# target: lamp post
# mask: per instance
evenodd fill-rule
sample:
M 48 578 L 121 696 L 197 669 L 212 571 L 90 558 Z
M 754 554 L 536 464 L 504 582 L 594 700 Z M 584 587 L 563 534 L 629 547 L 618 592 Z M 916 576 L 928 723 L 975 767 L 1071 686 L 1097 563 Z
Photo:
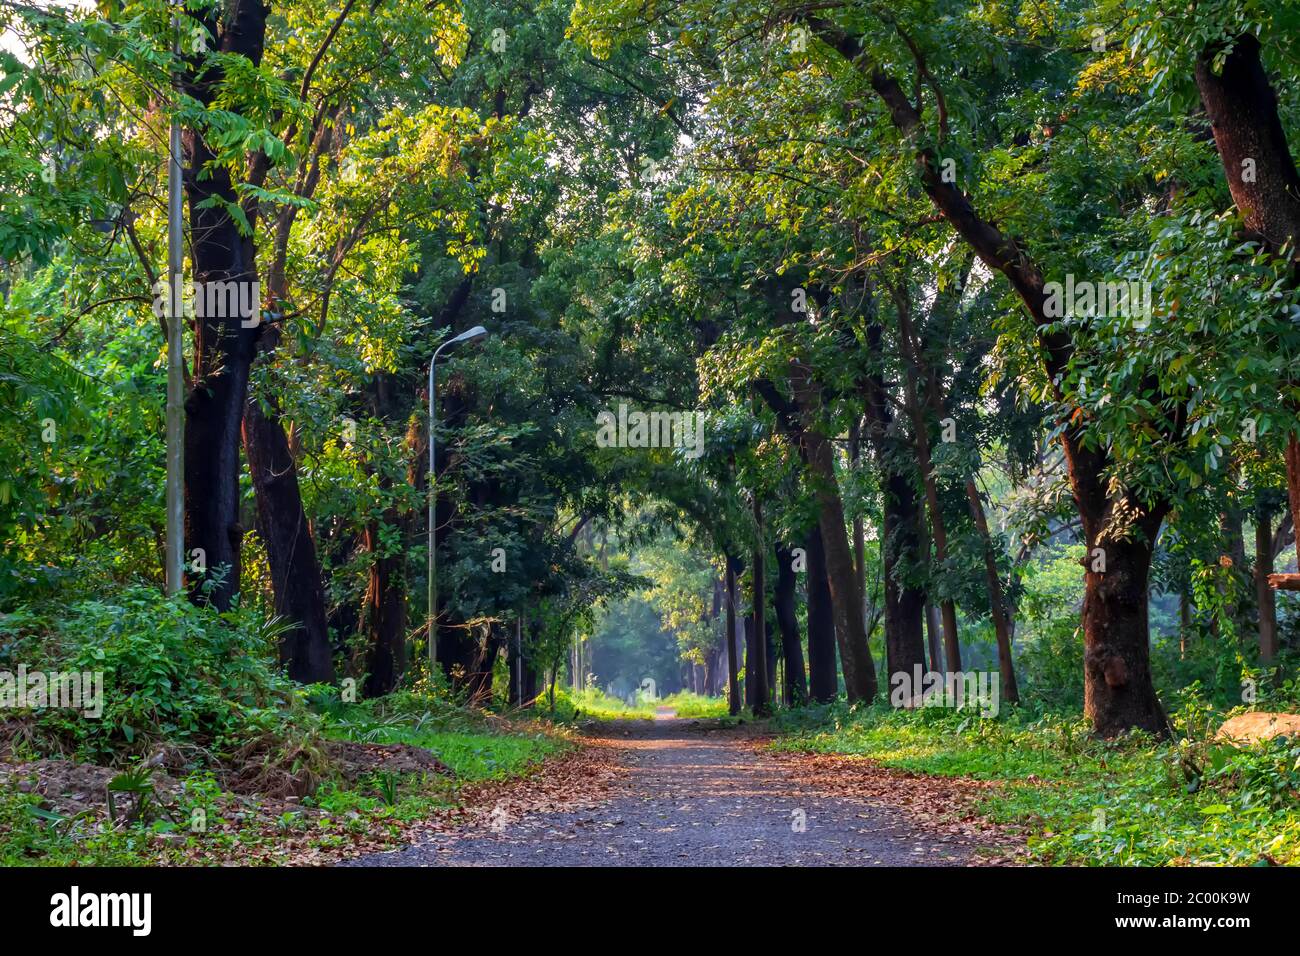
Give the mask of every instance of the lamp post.
M 166 512 L 165 559 L 166 594 L 178 594 L 183 588 L 184 524 L 184 461 L 183 448 L 184 426 L 182 306 L 183 260 L 183 191 L 181 161 L 181 126 L 174 111 L 170 122 L 168 162 L 168 230 L 167 363 L 165 508 Z M 176 62 L 180 60 L 180 0 L 174 0 L 176 7 L 172 15 L 173 51 Z M 173 86 L 177 99 L 174 110 L 179 111 L 183 84 L 179 67 L 173 67 Z
M 435 467 L 436 402 L 435 383 L 435 366 L 443 349 L 457 344 L 480 340 L 488 334 L 483 326 L 476 326 L 445 342 L 436 349 L 429 363 L 428 384 L 429 452 L 427 485 L 427 543 L 428 547 L 427 570 L 427 627 L 431 686 L 436 665 L 436 613 L 437 609 L 435 495 L 436 472 Z

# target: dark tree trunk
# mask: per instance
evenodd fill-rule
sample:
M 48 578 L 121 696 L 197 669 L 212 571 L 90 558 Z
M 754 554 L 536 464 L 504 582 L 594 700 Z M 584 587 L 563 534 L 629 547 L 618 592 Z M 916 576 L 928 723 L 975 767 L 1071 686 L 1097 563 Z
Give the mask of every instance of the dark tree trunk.
M 770 702 L 775 703 L 779 685 L 780 670 L 782 661 L 782 648 L 778 634 L 773 625 L 769 614 L 765 622 L 767 678 L 768 698 Z
M 403 554 L 382 555 L 382 526 L 396 523 L 399 517 L 390 510 L 385 512 L 382 521 L 370 521 L 363 532 L 363 546 L 373 557 L 369 570 L 367 586 L 363 599 L 361 621 L 368 648 L 365 692 L 368 697 L 382 696 L 394 690 L 406 664 L 405 638 L 406 612 L 405 593 L 401 583 Z
M 518 620 L 505 636 L 507 642 L 508 686 L 508 702 L 514 706 L 534 706 L 540 693 L 540 673 L 530 649 L 536 646 L 536 642 L 540 636 L 538 623 L 530 621 L 525 635 L 522 621 Z
M 1300 238 L 1300 176 L 1293 161 L 1277 108 L 1277 98 L 1262 65 L 1260 40 L 1248 33 L 1237 36 L 1219 74 L 1213 72 L 1213 61 L 1222 47 L 1207 49 L 1198 59 L 1193 73 L 1208 116 L 1231 194 L 1252 237 L 1261 240 L 1276 253 L 1289 245 L 1292 258 L 1300 257 L 1294 243 Z
M 703 693 L 707 696 L 717 696 L 721 685 L 720 676 L 721 672 L 720 663 L 725 644 L 720 642 L 704 653 L 704 686 Z M 709 621 L 716 630 L 718 619 L 722 616 L 725 605 L 725 576 L 713 580 L 713 599 Z
M 1258 606 L 1258 638 L 1260 658 L 1263 663 L 1270 663 L 1275 659 L 1278 649 L 1276 606 L 1274 593 L 1267 578 L 1273 571 L 1271 512 L 1266 507 L 1258 507 L 1256 514 L 1256 555 L 1254 569 L 1254 580 Z
M 1234 622 L 1237 639 L 1241 640 L 1256 624 L 1251 618 L 1251 596 L 1245 582 L 1249 572 L 1247 568 L 1242 514 L 1237 508 L 1229 506 L 1220 513 L 1220 533 L 1224 549 L 1224 557 L 1228 558 L 1228 567 L 1221 566 L 1217 585 L 1219 593 L 1226 602 L 1230 580 L 1232 583 L 1233 604 L 1229 611 Z
M 882 369 L 878 368 L 868 376 L 865 385 L 868 435 L 874 449 L 883 488 L 883 530 L 880 543 L 885 594 L 884 626 L 887 670 L 889 674 L 912 674 L 916 665 L 925 663 L 924 611 L 926 600 L 925 591 L 908 583 L 903 563 L 916 562 L 919 550 L 919 510 L 912 479 L 894 464 L 902 457 L 898 439 L 893 433 L 893 421 Z M 870 314 L 867 336 L 868 348 L 880 361 L 883 357 L 883 332 L 868 296 L 864 301 Z M 955 611 L 951 628 L 945 627 L 945 650 L 951 667 L 957 661 Z M 941 518 L 934 528 L 942 532 L 943 526 Z
M 802 443 L 819 512 L 819 523 L 835 622 L 835 628 L 848 699 L 852 702 L 873 700 L 877 690 L 875 669 L 865 628 L 861 590 L 847 536 L 845 518 L 834 466 L 834 452 L 829 441 L 816 426 L 821 403 L 817 388 L 805 366 L 795 361 L 791 366 L 790 380 L 804 424 L 801 430 Z
M 814 525 L 807 537 L 805 546 L 807 559 L 807 611 L 809 674 L 810 692 L 813 699 L 823 703 L 832 702 L 838 695 L 838 682 L 833 610 L 826 570 L 822 534 L 819 526 Z
M 295 625 L 280 641 L 280 657 L 290 676 L 303 682 L 332 681 L 333 677 L 322 573 L 314 533 L 303 506 L 297 471 L 296 449 L 291 448 L 274 397 L 251 395 L 243 421 L 243 442 L 256 499 L 258 534 L 267 552 L 276 612 Z M 264 310 L 282 316 L 291 312 L 286 271 L 292 229 L 299 207 L 291 204 L 281 207 L 274 217 Z M 256 362 L 270 363 L 279 343 L 283 327 L 276 322 L 261 325 Z M 313 145 L 318 156 L 329 150 L 334 125 L 325 123 Z M 319 180 L 319 165 L 303 179 L 304 195 L 310 196 Z M 253 178 L 261 177 L 270 165 L 255 161 Z M 351 628 L 340 635 L 354 634 Z
M 904 572 L 900 565 L 916 556 L 918 510 L 915 494 L 910 482 L 904 476 L 888 475 L 884 497 L 884 532 L 881 543 L 883 575 L 885 579 L 885 600 L 884 623 L 887 668 L 890 674 L 913 673 L 914 665 L 925 665 L 924 609 L 926 596 L 923 589 L 903 582 Z M 950 631 L 945 627 L 945 637 L 956 634 L 955 627 Z
M 725 642 L 727 659 L 729 711 L 732 716 L 739 715 L 742 708 L 739 675 L 739 653 L 737 629 L 737 588 L 736 577 L 741 565 L 740 560 L 728 555 L 724 558 L 726 563 L 725 582 L 726 595 L 725 612 L 725 623 L 726 631 Z
M 747 676 L 753 684 L 753 713 L 757 718 L 771 715 L 771 684 L 769 680 L 769 670 L 768 637 L 766 629 L 765 566 L 765 553 L 762 510 L 756 492 L 753 507 L 758 543 L 754 550 L 751 572 L 753 635 L 751 661 L 752 667 L 747 667 Z
M 894 296 L 899 320 L 899 340 L 904 358 L 904 405 L 910 416 L 913 430 L 912 445 L 924 489 L 934 550 L 934 561 L 930 576 L 932 585 L 943 572 L 948 552 L 946 521 L 940 502 L 930 447 L 929 428 L 919 395 L 917 380 L 921 373 L 910 315 L 912 302 L 906 289 L 896 287 Z M 870 382 L 869 412 L 882 473 L 886 473 L 888 459 L 885 447 L 889 418 L 883 375 L 872 375 Z M 944 596 L 940 602 L 945 657 L 952 672 L 961 670 L 961 660 L 954 600 Z M 903 498 L 899 505 L 899 529 L 893 533 L 900 536 L 899 550 L 902 554 L 909 524 L 914 530 L 916 518 L 908 519 L 907 511 L 916 511 L 915 504 Z M 898 475 L 889 474 L 889 487 L 894 495 L 906 495 L 915 500 L 910 481 L 898 481 Z M 882 338 L 880 326 L 874 323 L 868 334 L 868 341 L 875 352 L 881 353 Z M 913 653 L 924 659 L 924 637 Z M 887 585 L 894 577 L 888 560 L 885 569 Z M 886 634 L 890 632 L 887 603 Z M 886 525 L 888 530 L 889 510 L 886 502 Z M 890 663 L 891 674 L 900 672 Z M 919 619 L 915 627 L 919 635 L 921 628 Z M 908 621 L 898 622 L 906 627 L 912 623 Z
M 209 601 L 220 610 L 227 610 L 240 589 L 242 529 L 239 519 L 241 426 L 260 315 L 245 317 L 226 307 L 199 309 L 195 304 L 192 386 L 185 403 L 184 469 L 185 537 L 187 551 L 201 550 L 206 573 L 197 574 L 191 562 L 190 593 L 195 601 Z M 199 130 L 190 127 L 183 132 L 184 185 L 189 212 L 193 280 L 200 290 L 212 289 L 211 283 L 229 283 L 249 302 L 258 278 L 253 237 L 242 235 L 230 210 L 241 203 L 228 167 L 215 162 L 215 156 Z M 202 19 L 221 52 L 261 64 L 269 8 L 251 0 L 218 17 L 215 8 Z M 207 106 L 214 102 L 224 78 L 224 71 L 214 66 L 197 78 L 187 74 L 185 91 Z
M 1260 39 L 1248 33 L 1233 38 L 1231 51 L 1224 59 L 1221 72 L 1216 75 L 1212 64 L 1222 49 L 1218 44 L 1202 52 L 1193 71 L 1204 109 L 1209 117 L 1231 195 L 1242 216 L 1248 238 L 1257 239 L 1275 255 L 1286 254 L 1300 269 L 1300 179 L 1278 111 L 1277 97 L 1262 63 Z M 1286 467 L 1291 515 L 1300 517 L 1300 447 L 1294 430 L 1287 436 Z M 1296 537 L 1297 555 L 1300 560 L 1300 534 Z
M 793 556 L 791 547 L 777 543 L 775 550 L 777 565 L 777 579 L 773 599 L 774 607 L 782 644 L 782 655 L 785 662 L 783 697 L 786 706 L 801 706 L 806 702 L 808 694 L 801 642 L 798 627 L 796 605 L 796 574 L 793 568 Z
M 368 522 L 363 533 L 363 546 L 369 555 L 368 580 L 363 600 L 361 622 L 367 648 L 367 696 L 380 696 L 394 690 L 406 664 L 406 632 L 407 608 L 404 549 L 390 553 L 385 541 L 394 532 L 402 539 L 408 529 L 408 520 L 394 507 L 387 507 L 378 518 Z M 386 425 L 394 424 L 401 412 L 397 405 L 398 389 L 388 373 L 379 372 L 371 384 L 370 413 Z M 394 482 L 388 474 L 379 470 L 377 483 L 381 495 L 388 495 Z M 411 432 L 406 435 L 408 457 L 410 453 Z M 376 466 L 367 463 L 367 471 L 374 471 Z
M 1105 572 L 1093 571 L 1093 558 L 1085 558 L 1085 595 L 1083 611 L 1085 638 L 1085 711 L 1091 718 L 1098 733 L 1110 737 L 1135 727 L 1164 734 L 1168 727 L 1166 715 L 1152 691 L 1148 642 L 1148 579 L 1152 549 L 1145 541 L 1110 539 L 1105 544 Z
M 1289 437 L 1285 455 L 1285 460 L 1288 483 L 1288 497 L 1295 544 L 1297 553 L 1297 570 L 1300 571 L 1300 442 L 1294 433 Z
M 742 624 L 745 653 L 745 662 L 743 688 L 745 706 L 749 707 L 752 711 L 755 705 L 755 694 L 757 682 L 754 672 L 759 660 L 755 645 L 754 617 L 752 609 L 750 613 L 746 614 Z
M 325 612 L 323 585 L 314 538 L 308 525 L 297 480 L 296 467 L 285 432 L 275 414 L 266 415 L 256 398 L 248 402 L 243 421 L 243 441 L 256 498 L 258 535 L 266 551 L 271 575 L 275 612 L 296 625 L 279 639 L 280 660 L 291 678 L 302 683 L 333 682 L 334 673 Z
M 863 518 L 858 514 L 852 521 L 852 542 L 855 565 L 855 575 L 859 588 L 859 599 L 865 609 L 867 599 L 865 531 Z M 849 437 L 849 458 L 855 471 L 860 468 L 862 460 L 862 449 L 861 422 L 855 420 L 851 427 Z

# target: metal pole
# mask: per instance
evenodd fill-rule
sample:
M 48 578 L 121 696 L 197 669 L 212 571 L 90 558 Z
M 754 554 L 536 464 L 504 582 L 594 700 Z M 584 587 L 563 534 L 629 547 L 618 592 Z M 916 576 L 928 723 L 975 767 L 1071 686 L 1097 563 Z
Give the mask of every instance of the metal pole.
M 437 595 L 436 572 L 435 487 L 435 443 L 436 421 L 435 368 L 441 345 L 434 353 L 429 363 L 428 385 L 429 453 L 427 486 L 427 599 L 428 603 L 427 620 L 430 674 L 430 684 L 432 688 L 437 659 L 436 642 L 436 605 Z
M 169 595 L 175 595 L 183 589 L 184 523 L 183 472 L 184 467 L 183 430 L 183 339 L 182 335 L 183 235 L 181 150 L 181 126 L 174 112 L 170 125 L 168 195 L 168 274 L 166 452 L 166 590 Z M 178 64 L 181 52 L 179 9 L 173 15 L 173 50 Z M 173 85 L 176 97 L 175 109 L 179 110 L 182 87 L 181 75 L 178 68 L 173 74 Z
M 427 599 L 428 603 L 427 622 L 429 648 L 430 678 L 432 682 L 437 660 L 436 641 L 437 587 L 435 510 L 436 497 L 435 492 L 436 477 L 435 462 L 436 426 L 436 394 L 435 373 L 436 363 L 442 350 L 447 347 L 462 342 L 474 341 L 486 335 L 486 330 L 481 326 L 477 326 L 444 342 L 435 349 L 429 363 L 428 384 L 429 453 L 427 486 L 427 539 L 428 549 L 427 570 L 428 588 Z

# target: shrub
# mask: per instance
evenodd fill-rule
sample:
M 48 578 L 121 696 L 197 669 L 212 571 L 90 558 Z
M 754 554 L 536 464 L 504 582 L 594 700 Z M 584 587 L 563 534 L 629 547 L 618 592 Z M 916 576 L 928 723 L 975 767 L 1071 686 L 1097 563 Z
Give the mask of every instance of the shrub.
M 1083 697 L 1083 639 L 1077 618 L 1065 616 L 1041 626 L 1035 636 L 1026 640 L 1018 650 L 1017 669 L 1022 676 L 1021 699 L 1028 705 L 1045 712 L 1074 712 L 1080 710 Z
M 224 613 L 194 606 L 183 598 L 169 599 L 151 587 L 127 587 L 110 600 L 84 600 L 44 614 L 27 607 L 0 617 L 0 668 L 12 670 L 21 662 L 31 669 L 103 673 L 103 709 L 100 718 L 87 717 L 77 710 L 41 709 L 32 715 L 44 747 L 95 761 L 143 753 L 163 741 L 222 754 L 257 736 L 284 731 L 289 722 L 309 719 L 295 685 L 277 670 L 275 644 L 282 627 L 246 608 Z

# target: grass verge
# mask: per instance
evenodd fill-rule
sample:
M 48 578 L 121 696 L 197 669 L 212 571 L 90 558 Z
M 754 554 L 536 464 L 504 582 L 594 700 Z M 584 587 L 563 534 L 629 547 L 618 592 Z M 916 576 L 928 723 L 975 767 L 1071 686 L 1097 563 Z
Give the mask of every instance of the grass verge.
M 61 759 L 0 764 L 0 865 L 96 866 L 320 863 L 401 845 L 413 826 L 461 806 L 463 788 L 477 784 L 522 778 L 534 773 L 546 759 L 567 752 L 574 746 L 567 734 L 547 724 L 508 722 L 401 693 L 381 702 L 333 707 L 321 717 L 318 742 L 325 753 L 346 753 L 347 765 L 333 761 L 333 770 L 309 794 L 276 796 L 231 791 L 211 769 L 175 773 L 164 770 L 115 770 Z M 131 819 L 110 820 L 105 789 L 121 784 L 123 776 L 135 784 L 128 797 Z M 370 770 L 358 757 L 374 759 Z
M 901 711 L 881 705 L 851 710 L 842 704 L 783 713 L 774 723 L 782 735 L 773 745 L 776 749 L 862 756 L 885 766 L 924 774 L 1002 781 L 979 806 L 992 821 L 1026 827 L 1030 859 L 1049 864 L 1098 865 L 1245 865 L 1300 864 L 1300 742 L 1282 738 L 1240 749 L 1214 743 L 1210 731 L 1218 716 L 1190 704 L 1174 716 L 1178 739 L 1162 743 L 1140 734 L 1113 741 L 1095 740 L 1079 717 L 1053 715 L 1036 717 L 1008 708 L 998 719 L 944 710 Z
M 651 701 L 640 701 L 634 706 L 594 688 L 579 692 L 557 690 L 556 713 L 566 719 L 590 718 L 599 720 L 654 719 L 659 708 L 670 708 L 682 719 L 716 719 L 728 717 L 728 705 L 726 697 L 709 697 L 687 692 L 681 692 Z

